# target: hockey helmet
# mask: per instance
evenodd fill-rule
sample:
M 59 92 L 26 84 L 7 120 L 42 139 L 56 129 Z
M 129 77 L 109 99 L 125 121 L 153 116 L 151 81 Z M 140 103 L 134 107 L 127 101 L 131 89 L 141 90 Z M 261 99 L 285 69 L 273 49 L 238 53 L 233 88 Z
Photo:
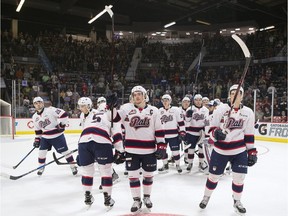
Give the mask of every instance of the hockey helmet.
M 79 107 L 85 105 L 86 105 L 88 109 L 91 109 L 92 107 L 92 100 L 88 97 L 81 97 L 78 101 L 78 105 Z
M 38 96 L 39 97 L 35 97 L 33 100 L 33 104 L 36 102 L 42 102 L 43 103 L 44 102 L 42 98 Z
M 231 93 L 231 91 L 236 90 L 237 90 L 238 86 L 238 84 L 235 84 L 231 86 L 229 90 L 229 97 Z M 243 98 L 244 93 L 244 89 L 241 87 L 240 86 L 240 91 Z
M 193 100 L 200 99 L 202 100 L 202 95 L 198 94 L 196 94 L 193 98 Z
M 104 103 L 106 103 L 106 98 L 104 97 L 99 97 L 97 100 L 97 104 Z
M 182 102 L 186 101 L 190 102 L 190 98 L 186 96 L 182 99 Z
M 202 101 L 206 101 L 209 102 L 209 98 L 208 97 L 204 97 L 203 96 Z
M 170 101 L 172 100 L 171 96 L 168 94 L 164 94 L 161 99 L 163 100 L 166 99 Z

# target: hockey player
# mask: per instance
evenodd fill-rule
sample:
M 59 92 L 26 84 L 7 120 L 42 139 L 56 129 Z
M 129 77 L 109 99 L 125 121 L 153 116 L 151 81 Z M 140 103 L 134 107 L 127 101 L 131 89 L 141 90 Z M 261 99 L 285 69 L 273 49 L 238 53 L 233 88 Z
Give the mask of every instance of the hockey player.
M 74 162 L 73 156 L 69 153 L 70 151 L 67 146 L 66 140 L 64 134 L 65 127 L 68 122 L 68 114 L 64 110 L 50 106 L 51 107 L 44 107 L 44 100 L 40 97 L 36 97 L 32 100 L 36 111 L 32 117 L 34 125 L 35 131 L 36 136 L 33 145 L 34 147 L 39 148 L 39 152 L 38 161 L 40 166 L 45 164 L 46 158 L 47 153 L 53 146 L 58 153 L 65 155 L 66 160 L 70 163 Z M 77 168 L 73 163 L 70 166 L 73 175 L 77 175 Z M 43 167 L 36 173 L 40 176 L 43 174 L 45 167 Z
M 172 106 L 171 105 L 172 99 L 170 95 L 168 94 L 164 94 L 161 100 L 164 106 L 159 109 L 160 114 L 161 122 L 164 126 L 165 132 L 165 142 L 170 145 L 169 146 L 171 150 L 173 158 L 176 164 L 176 168 L 179 174 L 183 171 L 182 170 L 180 166 L 180 144 L 182 140 L 185 140 L 186 130 L 185 132 L 184 120 L 181 111 L 178 107 Z M 161 173 L 162 172 L 168 171 L 169 167 L 168 162 L 168 156 L 167 153 L 163 160 L 163 167 L 157 170 Z
M 82 124 L 83 130 L 80 137 L 79 142 L 78 149 L 79 155 L 78 162 L 82 169 L 82 183 L 85 193 L 85 204 L 89 206 L 93 204 L 94 199 L 91 193 L 93 185 L 93 178 L 95 170 L 94 166 L 94 162 L 97 161 L 101 177 L 101 184 L 103 188 L 104 200 L 104 205 L 109 208 L 113 206 L 115 202 L 111 197 L 112 187 L 112 167 L 113 157 L 112 144 L 110 136 L 111 119 L 107 112 L 102 112 L 92 109 L 92 102 L 90 98 L 86 97 L 81 97 L 78 102 L 78 107 L 81 111 L 80 119 L 82 120 Z M 124 151 L 121 136 L 121 134 L 118 141 L 114 136 L 114 147 L 118 150 L 119 154 L 123 154 Z M 116 162 L 121 162 L 118 156 Z
M 151 190 L 152 190 L 154 172 L 157 168 L 157 159 L 162 159 L 166 154 L 166 150 L 167 144 L 165 143 L 163 126 L 160 120 L 159 110 L 155 107 L 147 104 L 147 91 L 141 86 L 136 86 L 132 88 L 131 92 L 133 104 L 128 105 L 123 109 L 118 110 L 114 109 L 116 116 L 114 121 L 121 121 L 125 128 L 125 140 L 126 162 L 126 168 L 128 172 L 131 192 L 134 202 L 131 208 L 131 213 L 137 213 L 142 207 L 141 194 L 140 170 L 142 167 L 142 174 L 143 178 L 142 183 L 144 196 L 143 201 L 147 209 L 151 209 L 153 205 L 150 199 Z M 110 109 L 117 106 L 117 98 L 113 95 L 107 99 L 107 104 Z
M 113 141 L 113 145 L 115 143 L 114 140 L 114 138 L 116 142 L 118 142 L 123 141 L 122 136 L 122 132 L 121 125 L 117 123 L 115 123 L 111 129 L 112 137 Z M 97 110 L 100 112 L 107 112 L 106 105 L 107 107 L 106 98 L 102 96 L 97 99 Z M 112 179 L 113 184 L 117 183 L 118 179 L 119 181 L 119 176 L 113 168 Z M 102 190 L 102 185 L 101 186 L 100 184 L 99 189 Z
M 243 206 L 240 200 L 241 200 L 245 176 L 247 172 L 247 166 L 253 166 L 257 161 L 257 151 L 254 145 L 254 114 L 251 109 L 241 104 L 242 98 L 243 100 L 244 91 L 242 87 L 240 87 L 240 92 L 235 99 L 235 96 L 238 85 L 232 85 L 229 91 L 228 100 L 229 100 L 228 104 L 221 104 L 214 112 L 210 127 L 210 136 L 214 143 L 214 147 L 211 156 L 210 166 L 203 199 L 200 204 L 200 208 L 205 209 L 212 194 L 212 193 L 216 187 L 220 177 L 229 161 L 231 162 L 232 170 L 232 184 L 234 207 L 237 212 L 241 214 L 246 212 L 246 210 Z M 234 104 L 230 104 L 235 100 Z
M 190 98 L 186 96 L 182 99 L 182 102 L 181 111 L 184 121 L 185 127 L 185 131 L 187 131 L 189 123 L 185 120 L 186 116 L 186 114 L 187 110 L 191 109 L 190 104 Z M 184 160 L 185 164 L 188 164 L 188 160 L 187 162 L 188 156 L 188 150 L 187 148 L 184 152 Z M 186 140 L 187 134 L 186 132 L 185 140 Z
M 207 108 L 208 108 L 209 98 L 207 97 L 203 97 L 202 100 L 202 105 L 206 107 Z
M 205 107 L 202 104 L 202 97 L 200 94 L 196 94 L 193 99 L 194 103 L 194 104 L 191 109 L 187 110 L 186 117 L 185 121 L 189 122 L 186 133 L 187 133 L 186 139 L 187 138 L 186 142 L 191 145 L 188 150 L 188 165 L 186 169 L 189 173 L 191 171 L 193 164 L 195 148 L 197 143 L 201 143 L 200 140 L 204 139 L 204 134 L 205 120 L 208 116 L 209 114 L 209 110 Z M 204 169 L 207 165 L 204 164 L 204 158 L 203 149 L 201 145 L 198 146 L 199 153 L 198 151 L 199 163 L 199 169 L 200 171 Z

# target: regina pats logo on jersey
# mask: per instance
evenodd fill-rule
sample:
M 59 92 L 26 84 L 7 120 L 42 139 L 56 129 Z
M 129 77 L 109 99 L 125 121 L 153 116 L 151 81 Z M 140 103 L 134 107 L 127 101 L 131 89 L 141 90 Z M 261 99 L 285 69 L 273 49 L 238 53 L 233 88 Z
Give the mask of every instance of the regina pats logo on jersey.
M 52 123 L 50 121 L 48 118 L 43 121 L 41 121 L 37 124 L 39 124 L 40 128 L 44 128 L 48 125 Z
M 244 121 L 243 119 L 236 120 L 236 119 L 230 117 L 227 122 L 227 128 L 229 128 L 231 130 L 235 129 L 239 129 L 243 127 Z
M 162 125 L 164 123 L 170 122 L 168 121 L 173 121 L 173 116 L 172 115 L 166 116 L 168 115 L 164 115 L 161 117 L 161 121 Z
M 196 121 L 205 119 L 205 118 L 204 114 L 194 113 L 193 115 L 193 119 L 196 120 Z
M 130 123 L 130 127 L 134 127 L 136 129 L 144 127 L 149 127 L 150 125 L 150 119 L 147 117 L 146 117 L 143 119 L 142 119 L 138 116 L 134 116 L 133 118 L 132 116 Z

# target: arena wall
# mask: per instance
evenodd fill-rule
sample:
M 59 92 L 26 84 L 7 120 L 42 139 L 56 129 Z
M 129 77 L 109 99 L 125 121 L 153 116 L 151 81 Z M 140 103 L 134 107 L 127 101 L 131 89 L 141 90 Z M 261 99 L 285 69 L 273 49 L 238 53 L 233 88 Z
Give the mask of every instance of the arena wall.
M 271 123 L 261 122 L 255 130 L 255 136 L 256 140 L 269 141 L 275 142 L 288 143 L 287 139 L 288 137 L 288 123 Z M 30 134 L 34 134 L 34 127 L 32 119 L 19 118 L 15 120 L 16 135 Z M 77 118 L 73 118 L 75 119 L 69 119 L 69 123 L 65 131 L 66 134 L 71 133 L 81 133 L 81 128 L 79 124 L 80 120 Z

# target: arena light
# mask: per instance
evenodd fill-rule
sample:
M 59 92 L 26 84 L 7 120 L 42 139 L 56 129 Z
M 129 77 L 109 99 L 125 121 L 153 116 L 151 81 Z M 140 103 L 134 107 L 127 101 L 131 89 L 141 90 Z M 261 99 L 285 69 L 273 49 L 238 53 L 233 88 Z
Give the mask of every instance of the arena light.
M 16 9 L 16 12 L 20 12 L 21 9 L 25 1 L 26 0 L 21 0 L 19 4 Z
M 172 22 L 167 24 L 163 27 L 166 28 L 167 28 L 171 26 L 176 24 L 176 22 Z
M 105 6 L 105 9 L 99 13 L 88 22 L 90 24 L 100 17 L 106 12 L 107 12 L 111 15 L 110 16 L 112 15 L 108 12 L 112 11 L 110 9 L 114 6 L 112 5 L 107 6 L 109 7 Z
M 202 24 L 206 25 L 210 25 L 212 24 L 201 20 L 196 20 L 196 22 Z

